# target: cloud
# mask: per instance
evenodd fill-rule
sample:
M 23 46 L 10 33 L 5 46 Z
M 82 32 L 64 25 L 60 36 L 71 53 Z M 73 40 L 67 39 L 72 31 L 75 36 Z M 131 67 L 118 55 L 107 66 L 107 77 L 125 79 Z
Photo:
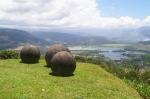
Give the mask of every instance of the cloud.
M 150 26 L 150 16 L 148 16 L 144 19 L 144 23 L 149 26 Z
M 121 27 L 139 27 L 143 26 L 148 25 L 150 26 L 150 16 L 148 16 L 144 19 L 143 20 L 136 18 L 137 19 L 128 16 L 124 16 L 119 18 L 109 17 L 103 17 L 102 18 L 100 9 L 97 7 L 97 3 L 96 0 L 1 0 L 0 3 L 0 21 L 1 25 L 18 25 L 37 26 L 41 26 L 52 27 L 50 26 L 59 27 L 63 26 L 66 27 L 94 27 L 101 28 L 112 27 L 116 28 Z

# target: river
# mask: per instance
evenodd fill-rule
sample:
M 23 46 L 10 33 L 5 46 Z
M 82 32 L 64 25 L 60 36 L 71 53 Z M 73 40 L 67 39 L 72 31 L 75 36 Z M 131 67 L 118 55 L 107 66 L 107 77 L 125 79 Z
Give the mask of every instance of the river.
M 112 46 L 114 47 L 110 46 L 105 47 L 107 46 L 70 46 L 69 49 L 75 51 L 83 51 L 81 52 L 86 51 L 98 51 L 97 55 L 98 54 L 99 55 L 103 55 L 107 58 L 111 59 L 112 60 L 119 60 L 124 59 L 129 57 L 125 55 L 128 55 L 126 54 L 138 55 L 142 55 L 147 54 L 145 52 L 135 51 L 128 51 L 124 50 L 124 47 L 116 47 Z

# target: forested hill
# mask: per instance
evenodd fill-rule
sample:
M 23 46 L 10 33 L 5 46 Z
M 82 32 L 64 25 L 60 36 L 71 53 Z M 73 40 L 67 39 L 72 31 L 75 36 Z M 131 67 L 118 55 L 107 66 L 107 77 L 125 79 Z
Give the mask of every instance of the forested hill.
M 28 44 L 43 45 L 49 44 L 48 43 L 48 42 L 39 38 L 36 37 L 27 32 L 22 30 L 12 29 L 4 28 L 0 28 L 0 49 L 14 48 L 21 45 Z
M 85 36 L 77 35 L 69 33 L 65 33 L 55 32 L 48 31 L 48 32 L 39 31 L 37 32 L 36 32 L 31 33 L 35 36 L 39 38 L 44 39 L 50 42 L 52 41 L 55 42 L 62 43 L 70 45 L 96 45 L 108 43 L 110 43 L 114 42 L 105 37 L 101 36 Z

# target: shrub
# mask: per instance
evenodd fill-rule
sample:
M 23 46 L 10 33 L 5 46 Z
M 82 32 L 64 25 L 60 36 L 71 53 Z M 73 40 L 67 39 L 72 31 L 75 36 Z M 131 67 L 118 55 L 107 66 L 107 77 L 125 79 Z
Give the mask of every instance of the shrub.
M 18 54 L 16 51 L 10 50 L 2 50 L 4 51 L 0 51 L 0 57 L 3 59 L 17 59 L 19 55 Z
M 64 51 L 60 52 L 59 52 L 54 55 L 51 61 L 51 66 L 52 72 L 54 75 L 63 76 L 68 76 L 72 75 L 75 70 L 76 66 L 76 62 L 74 57 L 68 52 Z
M 7 59 L 6 55 L 0 54 L 0 59 Z
M 130 85 L 138 91 L 139 93 L 143 98 L 144 99 L 150 99 L 150 85 L 140 82 L 136 80 L 131 81 L 129 80 L 125 80 L 126 83 Z
M 141 73 L 140 78 L 141 81 L 142 79 L 142 82 L 150 84 L 150 69 L 146 69 L 148 70 L 145 70 Z
M 69 49 L 60 44 L 56 44 L 48 48 L 48 52 L 47 50 L 45 57 L 45 60 L 47 64 L 47 66 L 49 66 L 50 68 L 51 63 L 50 62 L 52 58 L 57 52 L 64 51 L 70 52 Z
M 100 57 L 96 58 L 92 57 L 93 58 L 89 57 L 85 57 L 79 56 L 75 56 L 75 59 L 80 62 L 92 63 L 95 64 L 99 65 L 100 64 L 104 64 L 107 63 L 103 61 L 106 61 L 104 59 Z
M 123 79 L 124 77 L 125 79 L 125 75 L 126 73 L 123 67 L 115 66 L 110 68 L 107 70 L 107 71 L 117 76 L 118 77 Z
M 133 81 L 134 80 L 139 80 L 139 72 L 133 69 L 132 69 L 128 71 L 125 75 L 126 78 Z
M 37 63 L 39 61 L 40 57 L 40 52 L 39 48 L 35 46 L 30 45 L 28 46 L 23 47 L 20 53 L 20 57 L 23 63 Z

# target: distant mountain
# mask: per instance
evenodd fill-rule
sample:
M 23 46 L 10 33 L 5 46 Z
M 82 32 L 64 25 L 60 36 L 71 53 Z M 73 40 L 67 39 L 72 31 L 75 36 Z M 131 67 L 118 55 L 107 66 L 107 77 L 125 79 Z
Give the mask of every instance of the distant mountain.
M 150 40 L 146 40 L 148 41 L 140 41 L 139 44 L 150 45 Z
M 92 45 L 90 44 L 94 45 L 93 44 L 95 45 L 107 43 L 111 43 L 112 41 L 104 37 L 100 36 L 84 36 L 72 34 L 65 33 L 51 32 L 44 32 L 40 31 L 42 32 L 34 32 L 31 34 L 39 38 L 44 39 L 50 42 L 52 41 L 56 43 L 61 43 L 71 45 Z
M 39 36 L 43 36 L 42 33 L 44 34 L 45 32 L 50 33 L 54 33 L 58 34 L 61 33 L 69 35 L 67 34 L 69 34 L 77 36 L 94 37 L 104 37 L 108 40 L 110 41 L 114 41 L 120 43 L 137 43 L 137 42 L 145 40 L 145 38 L 147 38 L 143 32 L 145 32 L 143 28 L 145 28 L 145 27 L 140 28 L 135 28 L 129 27 L 127 28 L 58 28 L 50 29 L 52 28 L 48 29 L 42 28 L 30 29 L 26 28 L 25 30 L 32 32 L 32 31 L 36 32 L 34 31 L 42 32 L 40 33 L 41 35 Z M 147 28 L 148 28 L 150 27 L 146 27 Z
M 150 45 L 150 27 L 142 27 L 140 28 L 139 29 L 139 34 L 144 37 L 146 38 L 142 41 L 138 42 L 139 44 Z
M 150 27 L 142 27 L 140 28 L 139 29 L 139 33 L 144 36 L 148 38 L 150 38 Z
M 142 40 L 136 43 L 131 45 L 130 47 L 129 45 L 127 49 L 134 50 L 139 50 L 146 51 L 150 52 L 150 27 L 140 27 L 142 28 L 138 28 L 136 32 L 140 35 L 137 37 L 141 38 L 139 37 L 144 38 Z
M 42 45 L 40 46 L 48 44 L 48 42 L 39 38 L 36 37 L 25 31 L 15 29 L 1 28 L 0 29 L 0 49 L 14 48 L 20 46 L 20 45 L 29 44 Z

